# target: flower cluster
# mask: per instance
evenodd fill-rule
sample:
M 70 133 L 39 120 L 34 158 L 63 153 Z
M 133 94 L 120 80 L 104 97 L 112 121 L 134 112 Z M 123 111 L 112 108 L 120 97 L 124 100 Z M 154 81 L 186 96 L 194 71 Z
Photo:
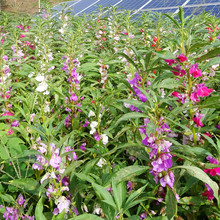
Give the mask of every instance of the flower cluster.
M 169 149 L 172 144 L 172 143 L 168 141 L 163 139 L 163 136 L 170 132 L 172 132 L 171 131 L 168 126 L 164 120 L 164 118 L 160 118 L 158 125 L 156 129 L 156 134 L 151 133 L 148 137 L 147 132 L 147 124 L 151 121 L 148 118 L 144 119 L 144 125 L 141 126 L 139 130 L 141 134 L 143 134 L 146 136 L 142 141 L 143 144 L 148 147 L 149 151 L 149 157 L 152 161 L 151 163 L 152 167 L 150 171 L 150 172 L 154 177 L 155 182 L 158 183 L 159 180 L 162 187 L 164 187 L 167 185 L 171 188 L 173 188 L 174 180 L 174 176 L 173 171 L 169 170 L 172 166 L 172 156 L 170 153 L 170 149 Z
M 24 195 L 20 194 L 17 199 L 16 202 L 16 207 L 6 207 L 6 211 L 4 212 L 3 217 L 6 220 L 11 220 L 24 219 L 33 220 L 35 219 L 33 215 L 32 217 L 26 214 L 23 214 L 24 210 L 27 205 L 28 204 L 24 201 L 26 201 L 23 196 Z

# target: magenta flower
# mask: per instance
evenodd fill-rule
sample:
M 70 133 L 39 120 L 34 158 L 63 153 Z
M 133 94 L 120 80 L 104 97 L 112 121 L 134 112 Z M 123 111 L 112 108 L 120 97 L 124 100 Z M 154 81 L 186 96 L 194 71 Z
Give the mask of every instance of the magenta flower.
M 205 185 L 207 189 L 203 194 L 202 192 L 202 195 L 208 197 L 208 200 L 210 200 L 214 199 L 214 193 L 210 186 L 207 184 L 205 184 Z
M 99 141 L 99 135 L 97 131 L 94 135 L 95 140 L 98 141 Z
M 165 62 L 167 62 L 169 66 L 170 66 L 175 63 L 175 60 L 173 59 L 165 59 Z
M 200 101 L 198 96 L 197 93 L 198 92 L 192 92 L 190 98 L 193 102 L 199 102 Z
M 204 126 L 201 121 L 201 119 L 204 115 L 205 114 L 196 113 L 196 116 L 192 119 L 196 124 L 197 127 L 203 127 Z
M 201 76 L 202 74 L 201 70 L 198 69 L 198 64 L 197 63 L 193 65 L 192 65 L 189 70 L 189 72 L 192 76 L 193 75 L 194 78 L 197 78 Z
M 184 61 L 187 61 L 187 57 L 183 54 L 181 54 L 176 58 L 179 59 L 179 60 L 182 64 Z
M 205 86 L 203 85 L 205 84 L 199 84 L 198 86 L 197 84 L 198 90 L 197 91 L 197 95 L 201 97 L 208 96 L 209 96 L 209 94 L 213 91 L 212 87 L 211 89 L 209 89 Z
M 49 164 L 50 162 L 50 165 L 54 168 L 60 168 L 61 158 L 59 155 L 59 150 L 58 147 L 52 155 Z
M 75 93 L 72 93 L 71 98 L 70 96 L 70 101 L 74 102 L 75 100 L 76 102 L 78 98 Z

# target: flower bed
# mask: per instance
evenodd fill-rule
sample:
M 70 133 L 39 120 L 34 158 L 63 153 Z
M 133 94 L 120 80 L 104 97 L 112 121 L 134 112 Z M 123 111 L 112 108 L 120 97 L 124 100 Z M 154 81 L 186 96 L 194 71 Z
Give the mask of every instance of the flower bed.
M 114 9 L 105 17 L 98 15 L 87 17 L 73 17 L 63 14 L 57 19 L 52 20 L 49 11 L 44 11 L 42 18 L 36 17 L 34 23 L 29 17 L 14 20 L 6 14 L 0 14 L 0 95 L 1 103 L 0 132 L 0 206 L 1 218 L 8 219 L 131 219 L 218 219 L 220 215 L 219 204 L 220 142 L 219 137 L 220 122 L 219 111 L 220 98 L 219 93 L 220 36 L 219 19 L 208 14 L 184 18 L 184 11 L 180 8 L 178 19 L 166 14 L 143 14 L 139 19 L 133 20 L 129 12 L 124 12 L 123 19 Z

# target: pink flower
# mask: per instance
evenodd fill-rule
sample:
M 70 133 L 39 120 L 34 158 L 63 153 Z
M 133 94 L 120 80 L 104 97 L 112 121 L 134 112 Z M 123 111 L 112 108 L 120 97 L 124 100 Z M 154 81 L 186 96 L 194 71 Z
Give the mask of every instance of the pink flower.
M 193 102 L 199 102 L 200 101 L 198 97 L 197 92 L 192 92 L 190 98 Z
M 4 116 L 13 116 L 14 114 L 10 112 L 5 112 L 1 115 Z
M 99 141 L 99 134 L 96 132 L 94 135 L 95 140 L 98 141 Z
M 192 76 L 193 75 L 194 78 L 197 78 L 201 76 L 202 74 L 201 70 L 198 69 L 198 64 L 197 63 L 193 65 L 192 65 L 189 70 L 189 72 Z
M 201 97 L 208 96 L 209 96 L 209 94 L 213 91 L 212 87 L 211 89 L 209 89 L 205 86 L 203 85 L 205 84 L 199 84 L 198 86 L 197 84 L 198 90 L 197 91 L 197 95 Z
M 179 59 L 180 62 L 182 63 L 187 60 L 187 57 L 183 54 L 181 54 L 176 58 Z
M 75 93 L 73 93 L 70 98 L 70 101 L 75 102 L 73 101 L 77 101 L 78 98 Z
M 204 169 L 204 172 L 210 174 L 212 176 L 216 176 L 216 175 L 220 176 L 220 167 L 216 167 L 218 168 L 208 169 Z
M 170 66 L 175 63 L 174 59 L 165 59 L 165 62 L 167 62 L 169 66 Z
M 8 131 L 8 135 L 12 135 L 13 134 L 13 130 L 10 128 Z
M 178 97 L 179 95 L 179 93 L 175 91 L 171 94 L 175 97 Z
M 196 117 L 195 117 L 192 119 L 196 124 L 197 127 L 203 127 L 204 126 L 201 121 L 201 119 L 204 115 L 205 114 L 196 113 Z

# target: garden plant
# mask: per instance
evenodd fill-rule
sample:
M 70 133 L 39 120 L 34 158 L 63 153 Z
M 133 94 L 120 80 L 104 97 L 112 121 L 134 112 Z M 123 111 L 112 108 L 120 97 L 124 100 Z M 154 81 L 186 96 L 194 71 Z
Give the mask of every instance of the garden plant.
M 19 219 L 60 220 L 66 219 L 79 220 L 123 220 L 155 219 L 159 220 L 182 219 L 220 219 L 219 177 L 220 173 L 220 98 L 219 94 L 220 72 L 220 19 L 208 13 L 185 17 L 182 7 L 174 18 L 172 14 L 144 13 L 139 16 L 132 16 L 131 11 L 121 11 L 116 8 L 109 10 L 103 9 L 97 14 L 78 16 L 61 13 L 58 17 L 52 18 L 52 11 L 44 10 L 42 16 L 14 18 L 8 14 L 1 12 L 0 19 L 0 219 L 15 220 Z

